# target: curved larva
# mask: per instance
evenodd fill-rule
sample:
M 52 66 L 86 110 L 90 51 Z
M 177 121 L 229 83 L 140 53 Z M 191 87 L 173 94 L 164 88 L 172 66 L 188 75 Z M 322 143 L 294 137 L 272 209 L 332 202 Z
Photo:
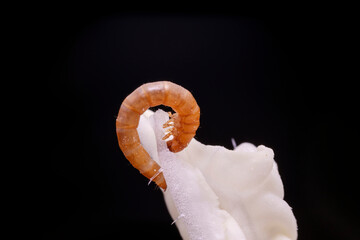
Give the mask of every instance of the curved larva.
M 170 106 L 176 113 L 172 116 L 168 123 L 164 124 L 164 127 L 173 126 L 168 135 L 163 138 L 165 139 L 172 135 L 173 139 L 167 142 L 168 148 L 173 152 L 178 152 L 184 149 L 195 135 L 200 122 L 200 109 L 196 101 L 190 92 L 184 88 L 178 85 L 168 81 L 161 81 L 143 84 L 139 87 L 128 96 L 125 99 L 121 105 L 116 122 L 116 129 L 119 145 L 125 156 L 134 167 L 139 170 L 141 174 L 152 180 L 160 187 L 165 190 L 167 186 L 162 173 L 158 173 L 160 167 L 148 154 L 141 144 L 137 130 L 140 117 L 148 108 L 160 105 Z

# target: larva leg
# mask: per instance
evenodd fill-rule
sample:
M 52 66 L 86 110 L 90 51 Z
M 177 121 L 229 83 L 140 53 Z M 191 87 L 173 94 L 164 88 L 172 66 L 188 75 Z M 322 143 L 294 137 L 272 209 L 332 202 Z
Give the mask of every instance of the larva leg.
M 163 140 L 165 140 L 169 138 L 172 134 L 172 132 L 170 131 L 167 133 L 166 134 L 162 139 Z

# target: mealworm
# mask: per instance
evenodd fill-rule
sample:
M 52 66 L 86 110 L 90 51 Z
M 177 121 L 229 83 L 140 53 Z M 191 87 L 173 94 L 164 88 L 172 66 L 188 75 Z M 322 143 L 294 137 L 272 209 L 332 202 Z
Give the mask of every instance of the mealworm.
M 125 156 L 134 167 L 139 170 L 141 174 L 153 181 L 165 191 L 167 187 L 166 182 L 162 173 L 159 174 L 160 166 L 155 162 L 141 145 L 137 129 L 140 117 L 149 107 L 154 107 L 160 105 L 165 105 L 171 107 L 176 113 L 170 116 L 170 120 L 163 125 L 164 128 L 171 127 L 168 133 L 164 136 L 163 141 L 173 135 L 173 139 L 167 141 L 167 145 L 170 151 L 174 152 L 178 152 L 184 149 L 195 135 L 200 123 L 200 109 L 196 101 L 190 92 L 181 86 L 168 81 L 158 81 L 144 84 L 139 87 L 128 96 L 125 99 L 121 105 L 116 122 L 116 129 L 119 146 Z

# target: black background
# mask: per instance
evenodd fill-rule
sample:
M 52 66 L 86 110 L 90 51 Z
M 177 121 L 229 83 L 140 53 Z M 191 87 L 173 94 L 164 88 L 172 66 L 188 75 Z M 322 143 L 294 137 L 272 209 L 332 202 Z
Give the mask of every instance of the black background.
M 353 67 L 346 62 L 350 36 L 346 19 L 337 13 L 325 13 L 319 10 L 294 12 L 243 14 L 233 11 L 187 12 L 150 12 L 63 10 L 59 11 L 55 8 L 28 13 L 20 22 L 18 44 L 23 49 L 19 56 L 26 63 L 24 68 L 28 89 L 35 101 L 24 105 L 36 106 L 35 136 L 40 138 L 35 147 L 36 157 L 33 162 L 31 197 L 36 203 L 28 206 L 34 212 L 25 224 L 35 224 L 30 234 L 41 239 L 114 239 L 181 239 L 168 214 L 160 191 L 153 185 L 147 186 L 147 180 L 131 167 L 118 147 L 115 131 L 115 119 L 122 100 L 137 87 L 146 82 L 161 80 L 170 80 L 190 90 L 201 108 L 201 125 L 195 138 L 203 143 L 232 148 L 230 139 L 234 138 L 239 143 L 246 141 L 273 148 L 285 189 L 285 199 L 293 209 L 299 228 L 299 239 L 354 239 L 358 234 L 356 175 L 356 148 L 351 146 L 351 136 L 355 135 L 352 123 L 357 108 L 353 105 L 356 94 L 345 69 Z

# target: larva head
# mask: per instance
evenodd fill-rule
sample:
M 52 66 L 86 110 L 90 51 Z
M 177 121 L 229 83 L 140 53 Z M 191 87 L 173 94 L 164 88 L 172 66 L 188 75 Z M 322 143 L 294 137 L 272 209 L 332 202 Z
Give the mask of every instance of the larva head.
M 169 140 L 167 143 L 167 145 L 170 151 L 173 152 L 178 152 L 184 149 L 187 145 L 186 146 L 182 144 L 181 144 L 177 141 L 173 140 Z

